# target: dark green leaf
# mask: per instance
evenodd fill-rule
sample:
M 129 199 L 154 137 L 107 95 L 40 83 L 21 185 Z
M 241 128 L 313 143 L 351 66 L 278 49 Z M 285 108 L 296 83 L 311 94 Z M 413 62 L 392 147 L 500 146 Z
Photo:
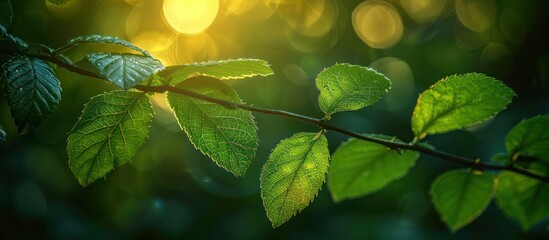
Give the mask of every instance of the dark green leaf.
M 121 46 L 126 47 L 135 51 L 142 53 L 145 57 L 153 58 L 153 56 L 147 51 L 138 47 L 127 41 L 117 37 L 97 35 L 87 35 L 85 36 L 79 36 L 72 39 L 67 42 L 67 44 L 59 48 L 54 51 L 56 53 L 61 53 L 71 48 L 83 43 L 99 43 L 112 44 Z
M 512 172 L 504 171 L 500 174 L 499 183 L 496 193 L 496 201 L 501 210 L 510 218 L 517 220 L 525 231 L 530 228 L 540 221 L 549 217 L 549 184 L 518 174 Z M 532 170 L 541 170 L 542 168 L 533 167 Z M 538 171 L 543 173 L 545 171 Z
M 237 176 L 243 176 L 255 156 L 258 141 L 257 132 L 257 128 L 250 112 L 242 109 L 230 109 L 226 107 L 194 98 L 170 92 L 167 97 L 169 104 L 174 111 L 178 122 L 196 148 L 209 157 L 218 165 Z M 184 82 L 178 85 L 178 87 L 210 97 L 235 103 L 241 103 L 240 99 L 234 90 L 217 79 L 209 78 L 200 79 L 196 78 Z
M 287 139 L 281 141 L 276 147 L 270 155 L 268 160 L 263 167 L 260 178 L 261 184 L 261 194 L 266 212 L 268 217 L 272 223 L 273 227 L 278 227 L 307 206 L 315 197 L 323 184 L 329 163 L 329 154 L 326 137 L 322 134 L 318 133 L 298 133 Z
M 476 174 L 478 173 L 471 173 L 466 170 L 453 170 L 445 173 L 436 178 L 431 187 L 430 192 L 434 206 L 452 232 L 454 232 L 475 220 L 481 214 L 491 201 L 495 189 L 496 181 L 495 175 L 488 173 Z
M 13 18 L 13 11 L 9 0 L 0 0 L 0 27 L 5 29 L 10 26 Z
M 0 143 L 1 143 L 5 142 L 7 134 L 6 133 L 2 125 L 0 123 Z
M 337 202 L 350 198 L 354 198 L 361 197 L 379 190 L 383 188 L 391 182 L 405 176 L 420 155 L 416 152 L 410 151 L 397 152 L 382 145 L 356 139 L 352 139 L 342 145 L 333 153 L 330 169 L 328 176 L 328 185 L 333 199 Z
M 107 79 L 123 89 L 129 89 L 146 80 L 159 70 L 163 69 L 163 66 L 161 62 L 153 58 L 132 54 L 95 53 L 87 55 L 82 61 L 76 64 L 82 67 L 91 69 L 97 74 Z
M 439 81 L 421 94 L 418 99 L 412 117 L 412 128 L 415 135 L 418 140 L 423 138 L 428 134 L 437 134 L 459 129 L 480 123 L 493 117 L 510 103 L 514 93 L 512 90 L 496 79 L 477 73 L 469 73 L 471 74 L 455 75 L 451 76 Z
M 39 59 L 29 58 L 25 56 L 18 56 L 11 59 L 3 65 L 3 75 L 6 80 L 8 101 L 11 108 L 11 112 L 16 124 L 21 132 L 29 126 L 37 126 L 47 118 L 54 110 L 58 105 L 61 98 L 61 87 L 59 82 L 50 66 L 45 62 Z
M 346 111 L 357 110 L 376 103 L 379 99 L 387 93 L 391 87 L 391 81 L 383 75 L 370 68 L 355 65 L 345 64 L 337 64 L 322 71 L 317 77 L 316 82 L 316 86 L 320 93 L 318 100 L 321 110 L 329 117 L 331 114 L 342 111 Z
M 211 61 L 205 62 L 171 66 L 160 72 L 159 75 L 166 78 L 170 85 L 176 85 L 184 81 L 189 78 L 199 76 L 204 76 L 211 77 L 223 80 L 234 79 L 239 79 L 257 76 L 267 76 L 273 73 L 267 62 L 263 60 L 253 59 L 230 59 L 232 60 Z
M 69 158 L 69 165 L 82 186 L 88 186 L 96 180 L 103 177 L 115 167 L 129 162 L 138 149 L 145 142 L 152 119 L 152 107 L 145 93 L 126 91 L 115 91 L 96 96 L 84 107 L 82 115 L 69 134 L 67 141 L 67 150 Z
M 542 116 L 536 116 L 521 122 L 512 129 L 507 136 L 505 141 L 507 150 L 515 161 L 519 156 L 534 157 L 549 162 L 549 115 L 544 115 Z
M 14 50 L 23 51 L 29 48 L 29 44 L 19 38 L 12 35 L 6 32 L 0 36 L 0 46 L 4 46 L 2 47 L 10 50 Z M 1 25 L 0 28 L 3 28 Z M 0 30 L 4 31 L 4 29 Z

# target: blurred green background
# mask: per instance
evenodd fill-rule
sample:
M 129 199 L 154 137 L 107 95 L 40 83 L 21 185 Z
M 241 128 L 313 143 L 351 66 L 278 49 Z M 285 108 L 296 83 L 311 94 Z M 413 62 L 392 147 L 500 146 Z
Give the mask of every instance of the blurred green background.
M 283 0 L 77 0 L 58 6 L 42 0 L 12 0 L 15 18 L 10 31 L 24 40 L 58 47 L 74 36 L 92 34 L 119 36 L 147 49 L 167 65 L 228 58 L 260 58 L 270 62 L 276 75 L 237 81 L 232 84 L 245 101 L 256 106 L 286 110 L 315 117 L 322 117 L 316 102 L 318 93 L 314 85 L 314 77 L 324 68 L 340 62 L 370 66 L 392 78 L 393 88 L 383 100 L 373 106 L 358 111 L 335 114 L 330 122 L 359 132 L 392 134 L 406 141 L 411 141 L 410 118 L 418 94 L 439 79 L 452 74 L 479 72 L 498 78 L 514 89 L 518 96 L 498 117 L 484 124 L 465 130 L 427 138 L 437 148 L 471 158 L 480 157 L 487 162 L 493 154 L 504 151 L 503 139 L 510 128 L 522 119 L 535 115 L 549 113 L 549 93 L 548 8 L 543 0 L 393 0 L 389 1 Z M 8 141 L 0 145 L 0 239 L 120 239 L 131 238 L 154 239 L 533 239 L 549 239 L 548 219 L 524 233 L 513 220 L 506 219 L 493 202 L 476 221 L 454 234 L 449 232 L 431 205 L 428 192 L 431 181 L 444 170 L 461 167 L 424 155 L 407 176 L 370 196 L 333 204 L 325 186 L 311 205 L 287 223 L 273 230 L 264 212 L 259 192 L 259 173 L 271 150 L 280 140 L 300 131 L 318 131 L 315 127 L 279 117 L 254 114 L 259 126 L 260 145 L 255 160 L 244 178 L 237 178 L 222 170 L 192 147 L 168 111 L 162 95 L 153 96 L 156 114 L 147 143 L 130 164 L 118 168 L 107 177 L 86 188 L 79 187 L 67 164 L 65 137 L 90 97 L 116 88 L 99 80 L 81 77 L 61 69 L 56 69 L 63 86 L 62 102 L 52 116 L 32 132 L 21 137 L 17 133 L 5 97 L 0 98 L 0 123 L 7 129 Z M 67 53 L 76 61 L 92 51 L 120 51 L 124 49 L 89 44 Z M 348 137 L 329 132 L 328 136 L 331 152 Z

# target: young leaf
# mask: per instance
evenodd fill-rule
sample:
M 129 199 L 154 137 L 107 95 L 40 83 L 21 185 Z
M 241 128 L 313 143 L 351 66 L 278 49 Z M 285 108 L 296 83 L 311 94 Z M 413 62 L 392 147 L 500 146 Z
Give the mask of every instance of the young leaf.
M 316 82 L 316 86 L 320 93 L 318 100 L 321 110 L 325 113 L 327 117 L 336 112 L 357 110 L 376 103 L 380 98 L 386 94 L 391 87 L 391 82 L 387 77 L 370 68 L 355 65 L 345 64 L 337 64 L 322 71 L 317 77 Z
M 338 148 L 332 156 L 331 166 L 328 175 L 328 186 L 334 201 L 338 202 L 345 199 L 361 197 L 379 190 L 383 188 L 391 182 L 405 176 L 420 155 L 416 152 L 412 151 L 404 151 L 401 153 L 378 144 L 356 139 L 352 139 L 338 147 Z
M 517 220 L 525 231 L 530 228 L 539 221 L 548 217 L 549 217 L 549 184 L 518 174 L 512 172 L 504 171 L 500 175 L 499 180 L 499 184 L 496 191 L 496 201 L 500 209 L 510 218 Z
M 62 53 L 66 51 L 71 48 L 83 43 L 99 43 L 112 44 L 121 46 L 126 47 L 135 51 L 142 53 L 145 57 L 153 58 L 153 56 L 147 51 L 138 47 L 127 41 L 117 37 L 97 35 L 87 35 L 85 36 L 79 36 L 69 40 L 65 45 L 55 50 L 54 53 L 57 54 Z
M 471 74 L 455 75 L 451 76 L 439 81 L 421 94 L 418 99 L 412 117 L 412 129 L 415 135 L 418 140 L 423 138 L 428 134 L 433 134 L 444 133 L 480 123 L 493 117 L 510 103 L 514 93 L 512 90 L 496 79 L 477 73 L 469 73 Z
M 329 163 L 329 152 L 326 138 L 323 134 L 317 133 L 297 133 L 291 137 L 280 142 L 270 155 L 268 160 L 263 167 L 260 177 L 261 194 L 267 215 L 271 222 L 273 227 L 278 227 L 307 206 L 314 199 L 324 182 Z
M 96 180 L 103 177 L 116 166 L 120 166 L 130 161 L 137 150 L 145 142 L 152 119 L 152 106 L 145 93 L 126 91 L 113 91 L 92 98 L 90 102 L 86 104 L 80 118 L 69 134 L 67 141 L 67 149 L 70 167 L 82 186 L 88 186 Z
M 61 98 L 61 86 L 52 69 L 47 63 L 39 59 L 29 58 L 23 55 L 11 58 L 8 62 L 3 65 L 3 75 L 6 80 L 8 102 L 10 106 L 12 115 L 20 133 L 29 126 L 34 126 L 38 125 L 48 117 L 58 105 Z
M 159 75 L 166 78 L 170 85 L 176 85 L 184 81 L 189 78 L 197 76 L 207 76 L 223 80 L 234 79 L 239 79 L 256 76 L 267 76 L 273 74 L 272 70 L 266 61 L 255 59 L 232 59 L 230 60 L 212 61 L 196 63 L 181 65 L 171 66 L 160 72 Z
M 507 150 L 514 160 L 519 156 L 534 157 L 549 162 L 549 115 L 545 115 L 541 116 L 536 116 L 521 122 L 512 129 L 507 136 L 505 141 Z
M 90 69 L 97 74 L 106 78 L 123 89 L 129 89 L 146 80 L 159 70 L 163 69 L 162 63 L 156 59 L 133 54 L 93 53 L 88 55 L 76 65 Z
M 451 231 L 454 232 L 470 223 L 480 215 L 488 205 L 492 199 L 496 184 L 495 175 L 488 173 L 477 174 L 468 172 L 467 170 L 453 170 L 445 173 L 437 177 L 431 186 L 430 192 L 435 208 Z
M 3 27 L 4 29 L 10 26 L 13 18 L 13 11 L 9 0 L 1 0 L 0 3 L 0 27 Z
M 174 111 L 180 127 L 184 130 L 195 147 L 213 160 L 216 164 L 237 176 L 243 176 L 255 155 L 258 141 L 256 125 L 250 112 L 242 109 L 230 109 L 226 107 L 194 98 L 169 92 L 167 98 L 169 104 Z M 224 100 L 235 103 L 241 103 L 241 100 L 233 89 L 216 79 L 210 78 L 203 79 L 192 79 L 179 84 L 178 87 L 214 98 Z
M 0 143 L 1 143 L 5 142 L 6 138 L 6 134 L 7 135 L 2 125 L 0 123 Z

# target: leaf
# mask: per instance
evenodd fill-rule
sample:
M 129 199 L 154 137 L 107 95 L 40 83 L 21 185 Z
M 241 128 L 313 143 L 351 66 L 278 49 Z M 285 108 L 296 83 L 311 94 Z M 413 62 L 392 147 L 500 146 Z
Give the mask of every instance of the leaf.
M 520 156 L 532 157 L 544 160 L 544 161 L 549 162 L 549 115 L 544 115 L 542 116 L 537 116 L 523 121 L 515 126 L 508 134 L 505 142 L 507 150 L 515 161 Z
M 1 25 L 0 26 L 0 30 L 2 30 L 3 32 L 1 37 L 0 35 L 0 45 L 7 49 L 8 50 L 26 51 L 29 47 L 28 43 L 27 43 L 19 38 L 12 35 L 6 32 L 5 31 Z
M 495 79 L 479 73 L 470 73 L 461 75 L 453 75 L 439 81 L 421 94 L 418 99 L 412 117 L 412 128 L 415 135 L 418 140 L 422 139 L 428 134 L 435 134 L 448 132 L 477 124 L 487 120 L 493 117 L 510 103 L 514 93 L 511 89 L 506 86 L 501 82 Z
M 6 137 L 7 135 L 5 131 L 3 126 L 0 123 L 0 143 L 2 143 L 6 141 Z
M 0 28 L 1 26 L 4 30 L 11 25 L 13 18 L 13 11 L 9 0 L 1 0 L 0 3 Z
M 495 175 L 488 173 L 476 174 L 478 173 L 470 173 L 466 170 L 461 169 L 446 172 L 436 178 L 431 187 L 430 192 L 435 208 L 451 231 L 455 232 L 473 221 L 483 212 L 490 202 L 494 194 L 496 182 Z
M 345 64 L 337 64 L 324 70 L 317 76 L 316 83 L 316 88 L 320 91 L 320 95 L 318 99 L 321 110 L 325 113 L 328 118 L 331 114 L 342 111 L 346 111 L 357 110 L 376 103 L 379 99 L 387 93 L 391 87 L 391 82 L 387 77 L 370 68 L 355 65 Z
M 61 5 L 66 3 L 72 0 L 46 0 L 49 2 L 56 5 Z
M 67 149 L 70 167 L 82 186 L 88 186 L 96 180 L 103 177 L 116 166 L 120 166 L 130 161 L 137 150 L 145 142 L 152 119 L 152 106 L 145 93 L 126 91 L 114 91 L 93 97 L 90 102 L 86 104 L 80 118 L 69 134 L 67 141 Z
M 533 226 L 538 222 L 549 217 L 549 184 L 518 174 L 512 172 L 505 171 L 501 172 L 495 198 L 499 207 L 505 214 L 507 216 L 518 221 L 523 229 L 527 230 Z
M 47 63 L 39 59 L 31 58 L 22 55 L 11 58 L 8 62 L 3 65 L 3 75 L 6 80 L 8 102 L 11 109 L 11 113 L 20 132 L 28 127 L 37 126 L 50 116 L 61 100 L 61 86 L 52 69 Z
M 353 138 L 338 147 L 338 148 L 332 156 L 331 166 L 328 175 L 328 186 L 334 201 L 338 202 L 347 199 L 361 197 L 379 190 L 383 188 L 393 181 L 405 176 L 409 170 L 415 163 L 419 155 L 416 151 L 404 151 L 401 153 L 390 149 L 382 145 Z
M 180 127 L 184 130 L 195 147 L 214 161 L 216 164 L 237 176 L 243 176 L 255 156 L 258 141 L 256 125 L 250 112 L 242 109 L 230 109 L 226 107 L 194 98 L 170 92 L 167 95 L 168 102 L 174 112 Z M 231 88 L 219 80 L 211 78 L 203 79 L 192 79 L 179 84 L 178 87 L 184 89 L 210 97 L 235 103 L 242 103 L 236 92 Z
M 273 73 L 267 62 L 263 60 L 253 59 L 229 59 L 231 60 L 212 61 L 196 63 L 181 65 L 171 66 L 160 72 L 159 75 L 166 78 L 171 85 L 176 85 L 184 81 L 189 78 L 197 76 L 204 76 L 211 77 L 223 80 L 234 79 L 239 79 L 256 76 L 267 76 L 273 74 Z
M 121 46 L 126 47 L 133 50 L 141 53 L 145 56 L 150 58 L 154 58 L 149 52 L 143 49 L 138 47 L 127 41 L 117 37 L 97 35 L 86 35 L 84 36 L 79 36 L 69 40 L 65 45 L 55 50 L 54 53 L 58 54 L 66 51 L 71 48 L 83 43 L 97 43 L 112 44 Z
M 94 53 L 88 55 L 76 65 L 93 70 L 97 74 L 107 79 L 123 89 L 129 89 L 146 80 L 159 70 L 163 69 L 163 66 L 161 62 L 153 58 L 132 54 Z
M 322 134 L 318 133 L 297 133 L 291 137 L 280 142 L 271 153 L 261 172 L 260 178 L 261 194 L 267 215 L 271 222 L 273 227 L 278 227 L 307 206 L 314 199 L 324 182 L 329 163 L 329 152 L 326 137 Z

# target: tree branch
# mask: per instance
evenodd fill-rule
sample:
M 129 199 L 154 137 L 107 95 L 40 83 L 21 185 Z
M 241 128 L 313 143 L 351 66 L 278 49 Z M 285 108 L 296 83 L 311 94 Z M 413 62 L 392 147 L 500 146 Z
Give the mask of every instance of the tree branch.
M 518 168 L 512 165 L 499 165 L 481 162 L 448 153 L 417 144 L 413 143 L 405 143 L 397 142 L 366 136 L 350 130 L 326 123 L 324 119 L 318 119 L 286 111 L 263 108 L 227 101 L 210 97 L 184 89 L 177 88 L 172 86 L 150 86 L 138 85 L 133 88 L 146 92 L 154 92 L 158 93 L 171 92 L 199 99 L 231 108 L 238 108 L 264 114 L 280 116 L 296 120 L 315 125 L 324 129 L 336 132 L 359 139 L 383 145 L 392 149 L 410 150 L 420 152 L 441 159 L 478 170 L 504 170 L 514 172 L 549 184 L 549 176 L 540 175 L 521 168 Z M 55 64 L 80 75 L 96 78 L 107 81 L 107 79 L 95 73 L 76 66 L 65 61 L 59 57 L 51 54 L 42 53 L 28 52 L 27 56 L 41 59 Z M 0 49 L 0 53 L 11 54 L 16 50 L 4 49 Z

